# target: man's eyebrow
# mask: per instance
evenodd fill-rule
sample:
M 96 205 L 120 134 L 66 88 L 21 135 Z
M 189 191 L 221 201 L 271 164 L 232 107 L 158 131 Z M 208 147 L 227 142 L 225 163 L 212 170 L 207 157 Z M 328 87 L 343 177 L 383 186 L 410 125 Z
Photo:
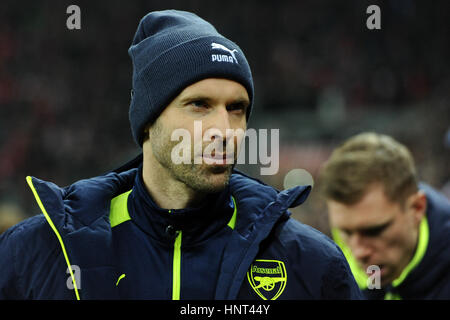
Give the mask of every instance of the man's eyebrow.
M 180 99 L 180 103 L 186 103 L 194 101 L 209 101 L 213 100 L 213 99 L 207 96 L 203 95 L 187 95 L 189 96 L 181 97 Z
M 214 100 L 214 99 L 208 96 L 199 94 L 200 95 L 189 95 L 184 97 L 180 97 L 179 103 L 183 104 L 188 103 L 194 101 L 203 101 L 210 102 Z M 231 100 L 231 101 L 228 105 L 242 104 L 246 106 L 250 106 L 250 100 L 244 97 L 238 97 L 235 99 Z
M 378 224 L 371 226 L 363 227 L 355 229 L 356 230 L 345 228 L 338 228 L 342 231 L 349 234 L 356 231 L 357 232 L 366 232 L 375 230 L 379 229 L 383 229 L 389 226 L 393 221 L 393 219 L 390 220 L 379 224 Z
M 231 104 L 242 104 L 249 107 L 250 103 L 249 99 L 242 97 L 238 97 L 240 98 L 237 98 L 230 103 Z
M 357 231 L 364 232 L 371 231 L 381 229 L 383 229 L 389 226 L 393 221 L 393 219 L 390 220 L 376 225 L 375 225 L 367 227 L 361 228 Z

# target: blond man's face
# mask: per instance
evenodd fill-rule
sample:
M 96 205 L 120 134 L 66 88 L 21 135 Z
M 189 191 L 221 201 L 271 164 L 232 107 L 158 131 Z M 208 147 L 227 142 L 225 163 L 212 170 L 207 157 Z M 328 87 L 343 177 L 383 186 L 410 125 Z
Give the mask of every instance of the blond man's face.
M 370 187 L 361 200 L 355 204 L 348 205 L 331 200 L 327 201 L 329 215 L 331 227 L 338 229 L 342 238 L 349 247 L 360 266 L 365 272 L 370 265 L 380 266 L 381 274 L 381 286 L 388 284 L 397 278 L 413 257 L 417 243 L 419 222 L 425 213 L 426 200 L 421 192 L 416 193 L 408 197 L 404 205 L 389 200 L 385 195 L 383 186 L 378 184 Z

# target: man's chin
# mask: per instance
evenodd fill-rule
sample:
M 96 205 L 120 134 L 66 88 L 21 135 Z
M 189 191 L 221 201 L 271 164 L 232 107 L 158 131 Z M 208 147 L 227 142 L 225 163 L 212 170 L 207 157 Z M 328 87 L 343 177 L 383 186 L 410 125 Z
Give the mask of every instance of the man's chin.
M 220 192 L 228 186 L 233 167 L 232 165 L 209 165 L 200 172 L 194 184 L 194 189 L 204 192 L 209 193 L 213 193 Z
M 233 168 L 233 166 L 228 164 L 227 165 L 217 164 L 210 164 L 212 165 L 207 165 L 207 167 L 205 168 L 210 174 L 217 175 L 228 175 L 228 177 L 230 176 Z
M 171 167 L 172 174 L 178 181 L 183 182 L 186 186 L 195 191 L 202 193 L 215 193 L 220 192 L 228 186 L 229 180 L 234 166 L 229 164 L 227 165 L 206 164 L 204 163 L 199 165 L 180 165 Z
M 380 269 L 379 278 L 380 276 L 380 283 L 381 287 L 386 287 L 386 286 L 391 284 L 393 280 L 394 280 L 400 275 L 396 275 L 390 267 L 382 264 L 378 265 L 377 265 Z

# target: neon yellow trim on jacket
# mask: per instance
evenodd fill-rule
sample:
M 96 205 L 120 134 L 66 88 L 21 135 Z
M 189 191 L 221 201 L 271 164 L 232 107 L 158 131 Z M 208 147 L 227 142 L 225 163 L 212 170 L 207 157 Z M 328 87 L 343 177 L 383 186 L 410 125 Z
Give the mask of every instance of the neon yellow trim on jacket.
M 396 294 L 391 292 L 387 292 L 384 298 L 384 300 L 402 300 L 402 299 L 399 294 Z
M 395 287 L 400 286 L 414 268 L 419 264 L 426 252 L 429 240 L 429 228 L 426 214 L 420 222 L 417 248 L 413 257 L 406 267 L 403 270 L 399 277 L 392 281 L 392 286 Z M 368 276 L 367 275 L 362 268 L 360 268 L 349 247 L 344 242 L 340 236 L 338 228 L 332 228 L 332 236 L 334 240 L 339 246 L 343 252 L 349 264 L 356 281 L 361 290 L 366 289 Z M 394 295 L 386 295 L 385 299 L 392 299 Z M 397 300 L 401 297 L 397 295 L 395 297 Z
M 122 279 L 126 277 L 126 274 L 121 274 L 118 279 L 116 283 L 116 288 L 121 280 Z
M 344 241 L 341 237 L 338 229 L 333 227 L 331 231 L 333 239 L 336 243 L 341 249 L 349 265 L 354 277 L 356 282 L 361 290 L 367 289 L 367 284 L 368 276 L 361 267 L 360 268 L 356 259 L 353 255 L 350 248 L 346 245 Z
M 421 221 L 419 228 L 419 237 L 416 251 L 413 257 L 409 263 L 404 269 L 398 278 L 395 279 L 392 283 L 393 287 L 399 286 L 406 278 L 413 269 L 419 264 L 426 252 L 429 240 L 429 228 L 427 218 L 428 217 L 424 216 Z
M 56 235 L 60 244 L 65 260 L 69 270 L 73 285 L 75 291 L 76 299 L 80 301 L 80 298 L 76 282 L 72 268 L 61 236 L 59 232 L 52 221 L 43 204 L 33 184 L 31 176 L 26 176 L 26 180 L 33 193 L 36 200 L 38 204 L 48 223 Z
M 237 214 L 237 206 L 234 198 L 232 195 L 232 199 L 234 204 L 234 211 L 232 216 L 230 220 L 227 225 L 232 229 L 234 230 L 236 222 Z
M 129 190 L 129 191 L 121 194 L 117 196 L 111 200 L 110 213 L 109 217 L 110 219 L 111 228 L 112 228 L 122 223 L 131 219 L 129 213 L 127 205 L 128 197 L 132 190 Z
M 179 232 L 175 240 L 174 246 L 173 265 L 173 281 L 172 296 L 172 300 L 180 300 L 181 284 L 181 247 L 182 235 L 182 231 L 179 231 Z
M 111 200 L 110 215 L 110 222 L 112 228 L 126 221 L 131 220 L 128 209 L 127 205 L 128 197 L 132 190 L 128 191 L 117 196 Z M 236 228 L 235 227 L 237 215 L 237 208 L 236 201 L 232 195 L 232 199 L 234 204 L 234 211 L 232 216 L 230 220 L 227 225 L 232 229 Z M 171 213 L 171 210 L 168 211 Z

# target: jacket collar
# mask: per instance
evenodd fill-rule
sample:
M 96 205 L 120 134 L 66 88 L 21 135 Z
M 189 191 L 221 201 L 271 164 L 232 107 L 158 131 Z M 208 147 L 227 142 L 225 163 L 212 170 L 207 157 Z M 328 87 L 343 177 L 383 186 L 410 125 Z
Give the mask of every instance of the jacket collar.
M 172 244 L 177 231 L 183 231 L 183 243 L 188 244 L 194 242 L 201 241 L 217 231 L 221 228 L 227 225 L 233 214 L 234 210 L 234 206 L 229 187 L 225 188 L 222 192 L 208 195 L 204 202 L 199 207 L 179 209 L 162 209 L 156 204 L 146 189 L 142 176 L 142 167 L 141 165 L 136 174 L 134 185 L 128 200 L 128 207 L 132 220 L 144 231 L 158 240 Z

